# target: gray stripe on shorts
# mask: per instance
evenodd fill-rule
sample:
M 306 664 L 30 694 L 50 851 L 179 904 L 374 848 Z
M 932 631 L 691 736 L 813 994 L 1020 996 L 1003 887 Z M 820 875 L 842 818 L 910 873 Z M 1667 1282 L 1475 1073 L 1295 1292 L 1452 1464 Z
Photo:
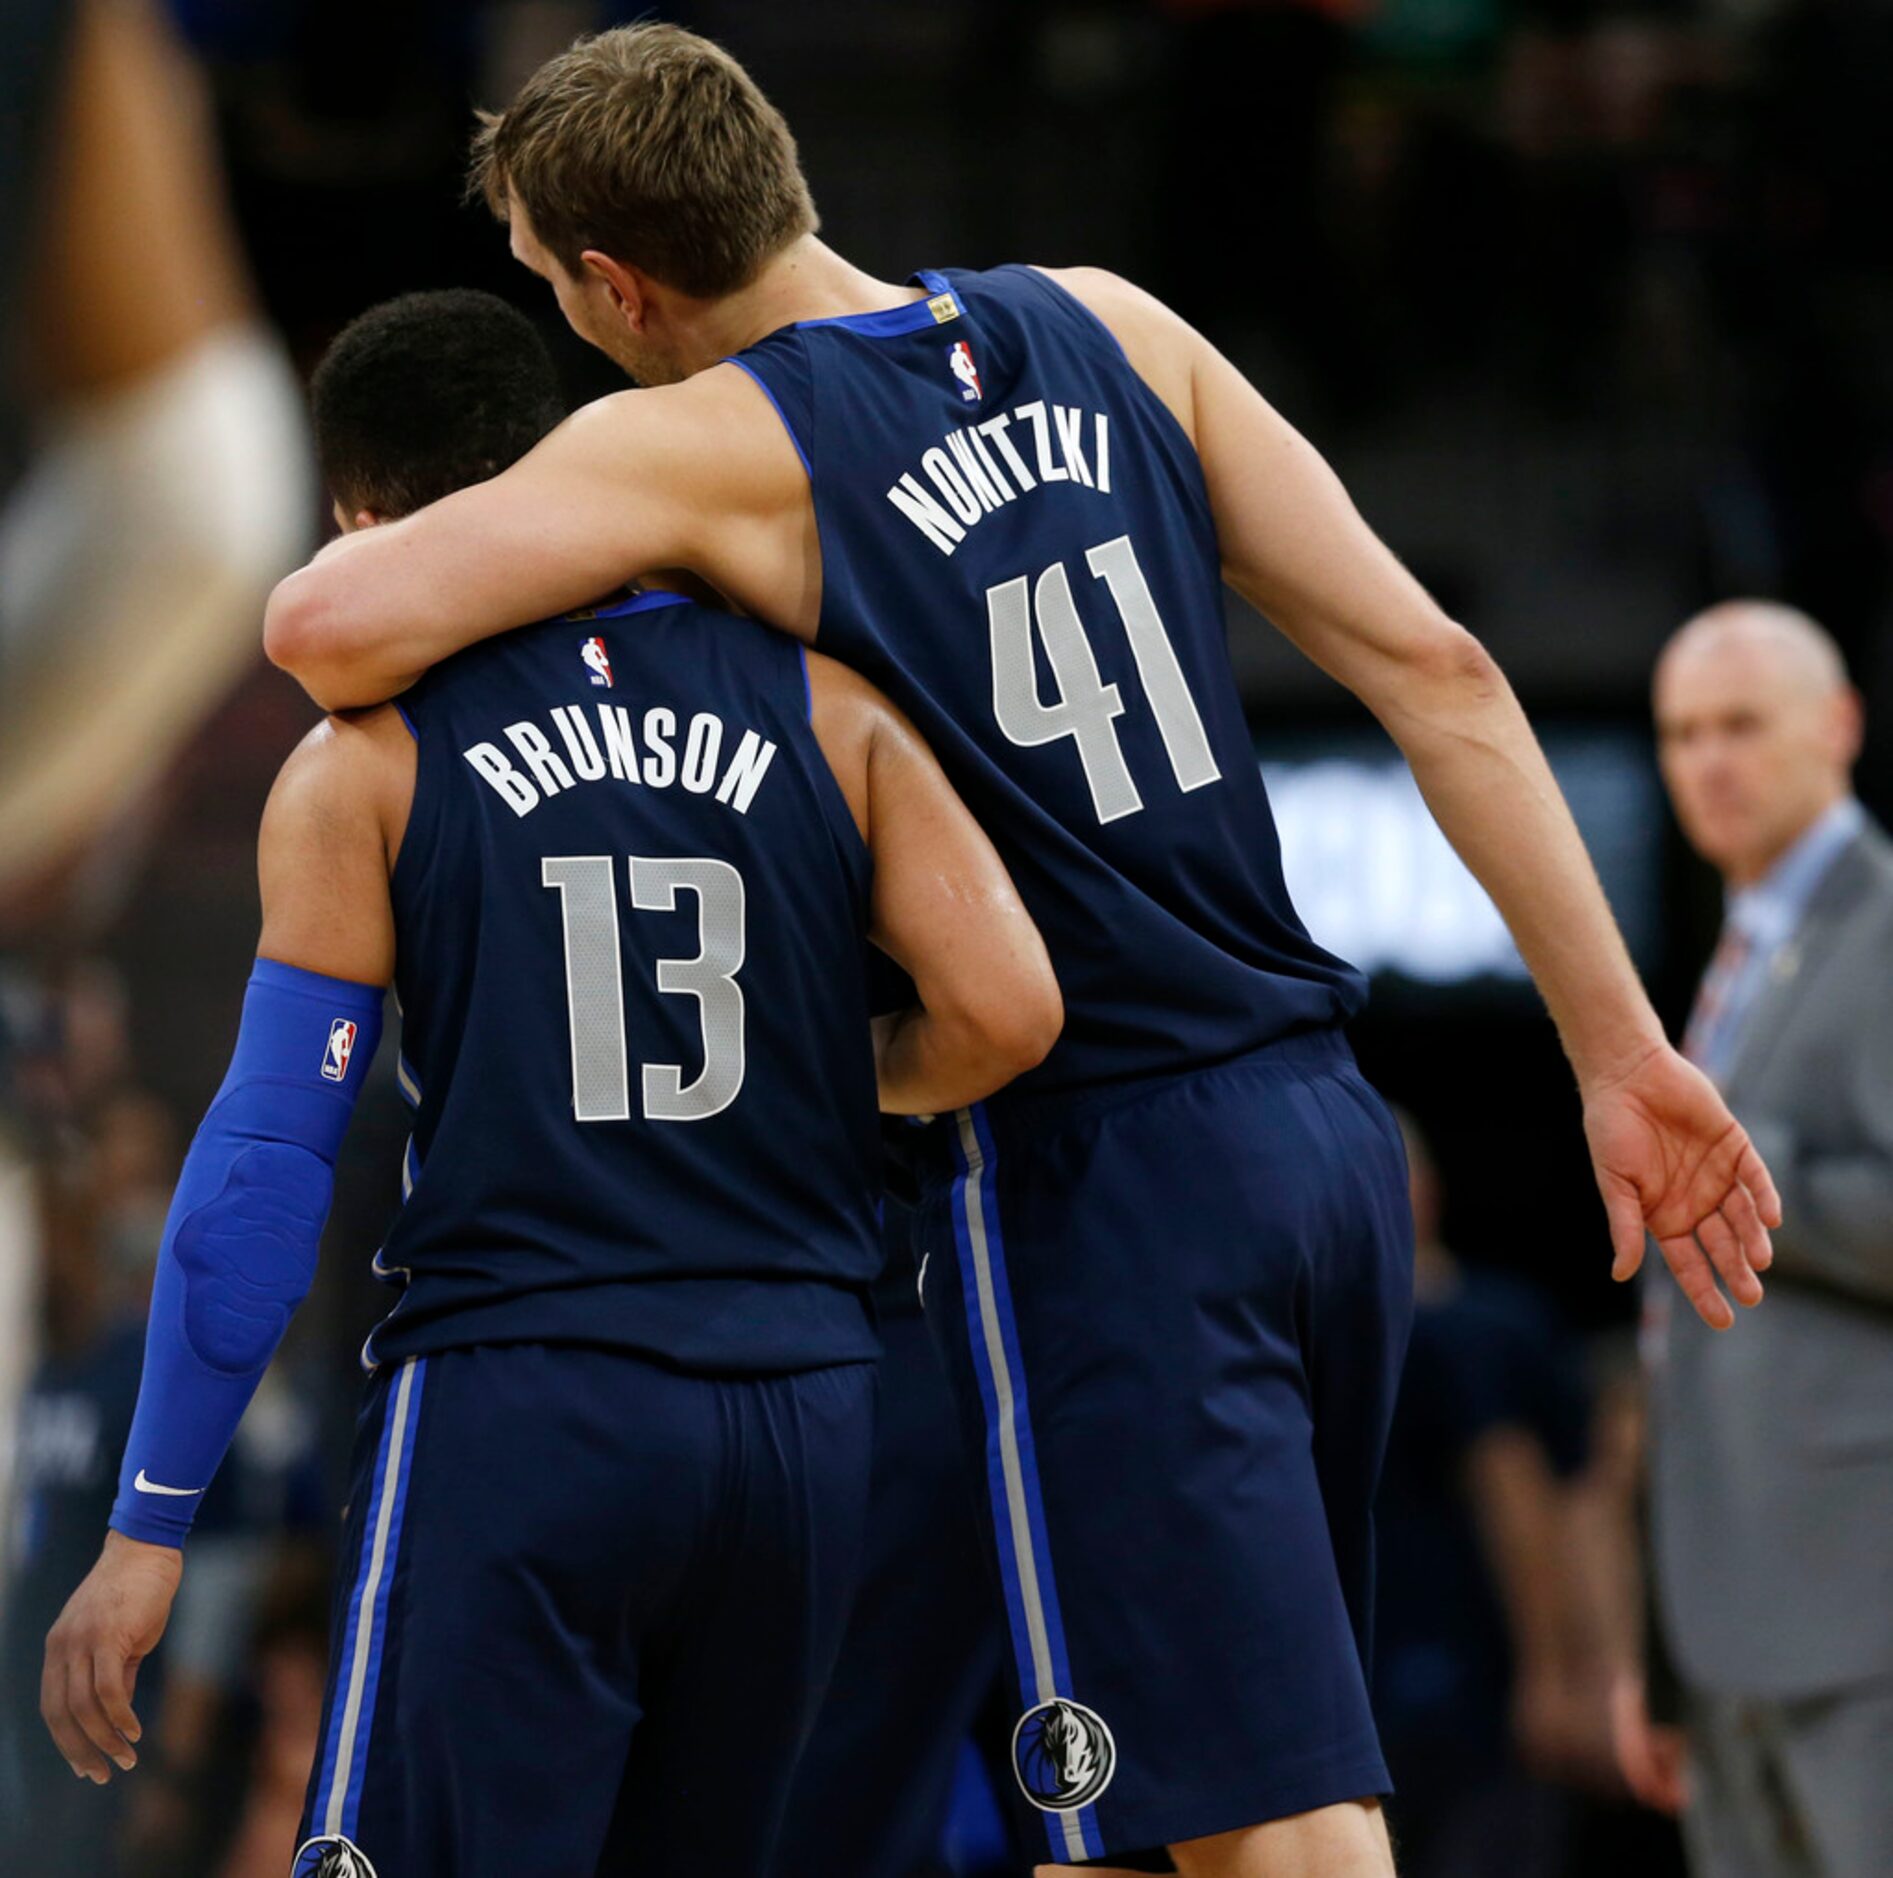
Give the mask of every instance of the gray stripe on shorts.
M 961 1109 L 955 1117 L 968 1170 L 963 1193 L 982 1334 L 994 1381 L 1002 1471 L 1006 1490 L 1008 1522 L 1018 1566 L 1021 1601 L 1026 1621 L 1038 1703 L 1048 1702 L 1058 1696 L 1035 1555 L 1018 1442 L 1016 1399 L 999 1320 L 981 1192 L 986 1168 L 970 1109 Z M 1058 1812 L 1068 1855 L 1077 1861 L 1088 1857 L 1078 1811 Z
M 364 1586 L 353 1643 L 349 1681 L 330 1794 L 322 1831 L 329 1835 L 340 1835 L 356 1743 L 378 1592 L 385 1567 L 387 1546 L 404 1449 L 415 1360 L 411 1357 L 402 1366 L 392 1411 L 394 1420 L 382 1479 L 378 1514 L 368 1575 Z

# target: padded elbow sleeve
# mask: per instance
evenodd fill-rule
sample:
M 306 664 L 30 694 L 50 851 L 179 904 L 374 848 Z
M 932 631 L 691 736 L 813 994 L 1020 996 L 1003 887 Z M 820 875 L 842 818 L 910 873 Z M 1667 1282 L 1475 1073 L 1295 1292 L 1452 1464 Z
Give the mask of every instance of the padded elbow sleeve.
M 313 1278 L 320 1236 L 329 1210 L 334 1162 L 380 1034 L 382 991 L 259 959 L 249 986 L 230 1072 L 193 1142 L 175 1193 L 155 1276 L 141 1388 L 111 1524 L 129 1537 L 180 1545 L 252 1394 Z
M 297 1143 L 258 1142 L 237 1152 L 218 1191 L 178 1224 L 172 1244 L 183 1293 L 183 1332 L 189 1349 L 207 1369 L 220 1374 L 243 1375 L 266 1365 L 313 1280 L 316 1251 L 332 1194 L 332 1167 L 319 1154 Z

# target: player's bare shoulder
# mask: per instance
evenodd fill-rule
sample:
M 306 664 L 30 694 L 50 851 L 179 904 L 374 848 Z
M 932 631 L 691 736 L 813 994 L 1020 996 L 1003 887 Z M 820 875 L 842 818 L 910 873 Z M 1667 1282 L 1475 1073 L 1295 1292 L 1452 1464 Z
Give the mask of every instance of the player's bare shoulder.
M 1197 357 L 1206 344 L 1188 323 L 1148 291 L 1105 269 L 1090 267 L 1039 267 L 1035 268 L 1083 304 L 1112 332 L 1135 370 L 1170 409 L 1188 434 L 1195 438 L 1193 378 Z
M 776 512 L 806 498 L 807 480 L 794 447 L 764 394 L 741 368 L 722 363 L 677 383 L 617 391 L 588 403 L 566 419 L 557 432 L 563 459 L 648 508 L 655 507 L 672 515 L 663 538 L 680 544 L 690 537 L 689 522 L 713 509 L 718 517 Z
M 642 505 L 659 505 L 665 514 L 660 536 L 678 547 L 677 563 L 696 569 L 740 608 L 806 640 L 814 638 L 820 610 L 820 556 L 808 470 L 770 397 L 745 369 L 726 361 L 676 384 L 614 394 L 577 413 L 564 428 L 585 439 L 596 467 Z
M 413 742 L 394 707 L 384 706 L 327 719 L 313 729 L 284 763 L 265 807 L 258 846 L 258 873 L 264 919 L 258 952 L 265 958 L 365 984 L 386 984 L 394 969 L 395 942 L 389 881 L 413 796 L 415 765 Z
M 417 766 L 415 740 L 395 705 L 388 704 L 330 715 L 312 728 L 286 759 L 271 790 L 264 813 L 261 840 L 266 861 L 273 848 L 336 853 L 373 849 L 382 853 L 391 868 L 399 850 L 413 796 Z
M 697 374 L 678 386 L 662 388 L 666 394 L 687 394 L 687 404 L 680 395 L 675 408 L 692 430 L 702 469 L 722 506 L 773 513 L 807 503 L 808 477 L 797 446 L 773 404 L 756 379 L 740 365 L 726 361 Z

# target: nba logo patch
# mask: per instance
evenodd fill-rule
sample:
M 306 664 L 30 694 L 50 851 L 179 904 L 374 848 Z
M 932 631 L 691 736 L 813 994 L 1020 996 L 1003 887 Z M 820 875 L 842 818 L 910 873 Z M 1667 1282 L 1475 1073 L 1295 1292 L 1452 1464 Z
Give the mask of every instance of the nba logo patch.
M 588 670 L 593 687 L 613 688 L 613 678 L 608 654 L 601 636 L 593 636 L 583 642 L 580 649 L 582 661 Z
M 951 370 L 960 383 L 963 401 L 975 403 L 981 401 L 983 392 L 979 375 L 969 344 L 964 340 L 956 342 L 949 350 L 948 359 Z
M 325 1079 L 339 1083 L 345 1080 L 358 1029 L 354 1021 L 338 1018 L 333 1021 L 327 1043 L 321 1073 Z

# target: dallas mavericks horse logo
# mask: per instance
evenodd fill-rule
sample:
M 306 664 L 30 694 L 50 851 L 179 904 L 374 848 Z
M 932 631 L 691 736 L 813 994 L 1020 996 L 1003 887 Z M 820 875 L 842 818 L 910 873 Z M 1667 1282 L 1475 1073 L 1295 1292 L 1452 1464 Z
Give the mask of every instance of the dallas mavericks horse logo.
M 1115 1770 L 1116 1750 L 1111 1732 L 1100 1716 L 1086 1706 L 1057 1697 L 1026 1712 L 1016 1727 L 1013 1742 L 1014 1769 L 1026 1798 L 1041 1811 L 1055 1812 L 1078 1808 L 1094 1802 L 1108 1786 Z
M 290 1878 L 378 1878 L 373 1865 L 353 1842 L 338 1835 L 309 1840 L 297 1852 Z

